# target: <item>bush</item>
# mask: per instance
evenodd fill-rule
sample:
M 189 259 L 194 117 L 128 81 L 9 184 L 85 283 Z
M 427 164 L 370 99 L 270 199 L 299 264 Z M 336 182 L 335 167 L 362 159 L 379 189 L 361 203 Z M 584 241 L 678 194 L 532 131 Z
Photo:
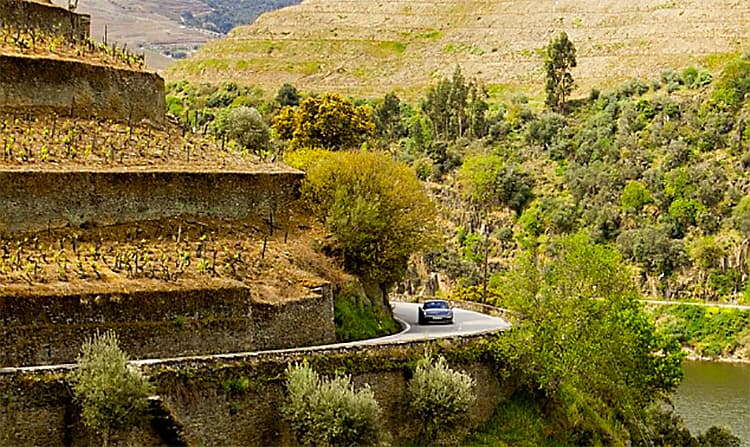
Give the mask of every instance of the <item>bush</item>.
M 269 128 L 258 111 L 251 107 L 241 106 L 232 110 L 228 115 L 226 119 L 226 130 L 229 137 L 245 148 L 250 149 L 256 153 L 260 153 L 267 148 L 270 137 L 270 133 Z
M 379 424 L 381 409 L 368 385 L 358 391 L 354 390 L 349 377 L 339 377 L 329 380 L 322 378 L 308 365 L 304 363 L 288 368 L 286 372 L 288 397 L 281 410 L 284 417 L 290 424 L 292 432 L 299 443 L 305 445 L 361 446 L 378 444 L 382 438 L 382 431 Z
M 422 440 L 431 442 L 437 439 L 440 435 L 453 432 L 464 422 L 467 410 L 477 397 L 474 390 L 475 381 L 468 375 L 451 369 L 443 357 L 437 357 L 434 361 L 428 355 L 417 362 L 412 380 L 409 382 L 408 389 L 410 409 L 421 425 Z
M 103 445 L 107 445 L 115 430 L 132 426 L 148 405 L 146 398 L 152 391 L 152 387 L 144 376 L 134 367 L 128 364 L 128 356 L 118 347 L 118 339 L 114 331 L 107 331 L 102 335 L 98 334 L 84 342 L 77 360 L 78 367 L 71 374 L 72 388 L 75 402 L 81 407 L 81 418 L 84 426 L 101 436 Z

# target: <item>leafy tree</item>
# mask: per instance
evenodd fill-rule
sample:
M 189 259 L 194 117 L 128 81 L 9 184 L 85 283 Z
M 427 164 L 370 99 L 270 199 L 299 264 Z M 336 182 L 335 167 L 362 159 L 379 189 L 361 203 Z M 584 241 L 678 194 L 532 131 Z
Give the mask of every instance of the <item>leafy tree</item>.
M 621 206 L 624 212 L 639 212 L 646 205 L 652 202 L 651 196 L 645 185 L 639 181 L 629 181 L 626 185 L 621 194 Z
M 300 95 L 296 88 L 292 85 L 288 83 L 284 83 L 280 88 L 276 95 L 275 100 L 281 107 L 295 107 L 299 105 L 300 101 Z
M 386 291 L 405 274 L 407 261 L 412 254 L 428 247 L 433 240 L 435 227 L 435 208 L 413 171 L 407 166 L 392 159 L 387 154 L 351 151 L 331 153 L 309 166 L 302 188 L 303 197 L 311 204 L 319 217 L 336 238 L 343 256 L 345 267 L 368 282 L 376 284 L 383 293 L 383 302 L 376 304 L 388 309 Z
M 541 393 L 548 407 L 556 406 L 564 408 L 562 432 L 574 433 L 579 431 L 581 424 L 601 424 L 600 429 L 606 428 L 606 419 L 622 421 L 635 428 L 642 418 L 644 409 L 661 398 L 668 396 L 680 382 L 682 353 L 676 340 L 659 333 L 643 309 L 628 269 L 618 253 L 610 247 L 592 244 L 587 237 L 579 234 L 556 239 L 544 250 L 532 249 L 503 278 L 499 292 L 504 298 L 502 304 L 520 312 L 523 317 L 510 333 L 499 338 L 495 345 L 501 354 L 498 359 L 513 365 L 514 373 L 531 393 Z
M 650 225 L 636 229 L 623 231 L 617 239 L 617 247 L 624 256 L 641 264 L 648 272 L 669 274 L 679 266 L 684 265 L 686 258 L 684 242 L 678 239 L 672 239 L 668 229 L 663 226 L 654 226 Z
M 249 107 L 241 106 L 230 111 L 227 116 L 226 121 L 226 129 L 227 135 L 243 147 L 253 151 L 259 153 L 266 149 L 268 145 L 270 137 L 269 127 L 257 109 Z
M 454 434 L 465 420 L 467 411 L 476 398 L 474 379 L 467 374 L 455 371 L 449 367 L 445 359 L 440 356 L 433 360 L 428 355 L 418 361 L 413 376 L 408 385 L 409 407 L 421 426 L 420 441 L 429 443 L 433 443 L 442 434 Z
M 750 196 L 744 196 L 732 210 L 732 225 L 746 237 L 750 237 Z
M 317 147 L 335 150 L 359 147 L 367 138 L 374 137 L 375 127 L 372 109 L 368 106 L 355 107 L 351 100 L 343 98 L 336 94 L 326 94 L 318 97 L 307 97 L 296 109 L 284 108 L 274 117 L 272 126 L 279 138 L 291 141 L 292 148 L 311 147 Z
M 152 388 L 147 379 L 134 367 L 128 364 L 128 357 L 119 347 L 117 336 L 112 330 L 84 341 L 77 359 L 77 367 L 70 375 L 74 399 L 81 408 L 81 418 L 84 426 L 101 436 L 103 445 L 107 446 L 116 430 L 131 427 L 148 406 L 146 398 L 151 392 Z
M 520 214 L 524 207 L 533 197 L 532 189 L 533 181 L 520 167 L 512 163 L 508 163 L 500 157 L 495 155 L 469 157 L 465 160 L 459 172 L 459 177 L 464 193 L 472 204 L 486 209 L 496 206 L 504 206 Z
M 434 137 L 442 139 L 454 140 L 469 133 L 477 137 L 484 136 L 488 130 L 486 122 L 486 112 L 488 108 L 486 102 L 487 94 L 486 90 L 474 81 L 467 83 L 459 65 L 457 66 L 451 79 L 444 78 L 439 81 L 437 85 L 429 89 L 426 96 L 421 105 L 422 112 L 426 115 L 432 124 Z
M 360 446 L 377 445 L 382 438 L 380 419 L 382 411 L 368 385 L 358 391 L 354 389 L 348 376 L 329 379 L 321 378 L 308 364 L 290 366 L 286 371 L 288 396 L 281 409 L 284 418 L 290 423 L 294 436 L 300 444 L 315 446 Z
M 550 108 L 559 112 L 564 111 L 565 103 L 567 98 L 575 87 L 574 80 L 571 73 L 571 69 L 577 67 L 576 54 L 576 50 L 573 44 L 569 39 L 566 33 L 562 32 L 555 39 L 551 40 L 546 49 L 545 60 L 545 71 L 546 75 L 545 90 L 547 94 L 546 103 Z
M 375 113 L 377 128 L 377 132 L 378 136 L 390 139 L 403 135 L 405 130 L 401 122 L 401 101 L 395 93 L 392 92 L 385 95 L 382 101 L 376 106 Z

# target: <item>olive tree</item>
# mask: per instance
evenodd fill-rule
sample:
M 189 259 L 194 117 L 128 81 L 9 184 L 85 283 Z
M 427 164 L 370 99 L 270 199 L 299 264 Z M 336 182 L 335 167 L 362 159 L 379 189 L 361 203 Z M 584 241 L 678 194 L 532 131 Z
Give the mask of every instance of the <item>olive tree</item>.
M 259 111 L 253 107 L 240 106 L 230 111 L 226 119 L 226 131 L 228 136 L 243 147 L 256 153 L 260 153 L 266 149 L 268 145 L 270 137 L 270 133 L 269 128 Z
M 74 399 L 81 409 L 81 418 L 84 426 L 101 436 L 102 446 L 108 444 L 116 430 L 131 427 L 148 406 L 146 398 L 152 390 L 151 383 L 133 366 L 128 364 L 128 357 L 119 347 L 117 335 L 112 331 L 108 331 L 101 335 L 98 334 L 84 342 L 77 360 L 77 367 L 70 375 Z
M 288 396 L 281 409 L 282 415 L 291 426 L 292 432 L 298 442 L 303 445 L 360 446 L 377 445 L 383 437 L 380 421 L 382 411 L 371 390 L 368 386 L 356 391 L 347 376 L 329 379 L 323 378 L 308 365 L 304 363 L 289 367 L 286 372 Z

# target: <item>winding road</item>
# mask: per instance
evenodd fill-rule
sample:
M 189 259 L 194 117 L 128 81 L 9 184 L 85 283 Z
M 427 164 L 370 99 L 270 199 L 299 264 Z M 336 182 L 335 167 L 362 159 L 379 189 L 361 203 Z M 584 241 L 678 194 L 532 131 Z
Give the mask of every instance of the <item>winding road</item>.
M 403 340 L 431 339 L 499 331 L 510 329 L 511 325 L 503 319 L 472 311 L 454 308 L 454 324 L 440 324 L 418 325 L 418 304 L 412 303 L 392 302 L 395 317 L 407 325 L 406 330 L 399 334 L 386 338 L 390 339 L 394 338 Z M 369 340 L 369 342 L 376 342 L 383 339 Z
M 145 365 L 175 361 L 192 360 L 229 359 L 261 354 L 299 352 L 382 344 L 398 342 L 406 342 L 418 340 L 426 340 L 504 331 L 510 329 L 511 325 L 503 319 L 472 311 L 454 308 L 454 324 L 440 324 L 418 325 L 418 303 L 391 302 L 394 312 L 394 316 L 404 324 L 404 329 L 396 334 L 379 338 L 343 343 L 295 348 L 264 351 L 234 353 L 168 358 L 133 360 L 132 364 Z M 75 364 L 63 364 L 61 365 L 52 365 L 0 368 L 0 374 L 12 374 L 18 372 L 28 372 L 50 370 L 69 369 L 74 368 Z

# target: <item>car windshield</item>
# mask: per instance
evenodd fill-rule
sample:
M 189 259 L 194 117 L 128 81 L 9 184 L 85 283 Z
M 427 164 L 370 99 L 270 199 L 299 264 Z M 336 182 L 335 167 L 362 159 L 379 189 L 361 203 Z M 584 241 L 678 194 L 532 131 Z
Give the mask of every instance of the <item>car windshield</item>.
M 427 302 L 423 305 L 424 309 L 447 309 L 449 308 L 449 304 L 447 302 L 443 301 L 429 301 L 431 302 Z

